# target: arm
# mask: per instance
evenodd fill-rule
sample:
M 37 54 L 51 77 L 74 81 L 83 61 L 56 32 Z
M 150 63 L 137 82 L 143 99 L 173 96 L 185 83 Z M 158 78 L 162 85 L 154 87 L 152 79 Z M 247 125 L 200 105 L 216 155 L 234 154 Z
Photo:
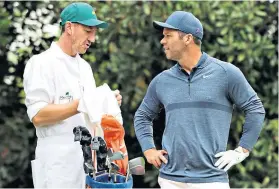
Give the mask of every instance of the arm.
M 48 62 L 45 61 L 45 57 L 41 55 L 35 55 L 30 59 L 26 65 L 24 72 L 23 80 L 25 95 L 25 103 L 27 107 L 27 113 L 30 120 L 36 126 L 42 126 L 55 123 L 56 122 L 61 121 L 77 113 L 78 100 L 76 100 L 66 104 L 61 104 L 59 105 L 53 104 L 55 96 L 55 85 L 53 82 L 53 71 Z
M 155 77 L 151 82 L 147 90 L 147 92 L 141 104 L 137 110 L 134 117 L 134 125 L 136 136 L 141 146 L 143 152 L 149 149 L 154 148 L 155 148 L 155 146 L 153 138 L 153 127 L 152 129 L 153 124 L 153 120 L 158 114 L 160 110 L 160 102 L 157 96 L 156 88 L 158 77 Z
M 79 100 L 75 100 L 71 102 L 66 104 L 49 104 L 47 105 L 43 108 L 33 117 L 32 121 L 34 125 L 38 127 L 41 126 L 53 124 L 66 119 L 78 113 L 77 109 L 79 102 Z
M 158 114 L 160 110 L 160 101 L 158 98 L 156 88 L 157 82 L 160 75 L 156 77 L 155 77 L 150 84 L 147 90 L 147 92 L 140 106 L 136 112 L 134 119 L 134 123 L 135 131 L 137 138 L 140 144 L 148 163 L 152 164 L 156 167 L 159 168 L 162 160 L 165 163 L 167 163 L 167 160 L 163 155 L 168 153 L 164 150 L 156 150 L 153 138 L 153 127 L 152 129 L 153 123 L 152 125 L 153 120 Z
M 245 78 L 241 71 L 236 67 L 232 65 L 228 65 L 229 68 L 227 72 L 228 76 L 228 96 L 231 101 L 236 105 L 236 107 L 243 111 L 245 115 L 245 122 L 243 126 L 243 130 L 239 145 L 235 150 L 229 150 L 225 152 L 220 152 L 215 155 L 215 157 L 219 158 L 217 162 L 214 165 L 221 169 L 224 167 L 225 172 L 232 166 L 241 162 L 248 157 L 250 152 L 255 144 L 258 138 L 263 125 L 265 113 L 262 103 L 255 92 Z
M 232 101 L 236 106 L 238 108 L 244 112 L 245 116 L 245 122 L 243 126 L 243 130 L 241 138 L 239 144 L 245 151 L 247 150 L 251 151 L 257 140 L 262 129 L 265 115 L 265 111 L 263 105 L 261 101 L 240 70 L 236 66 L 231 65 L 232 70 L 231 68 L 228 72 L 228 92 L 229 96 Z

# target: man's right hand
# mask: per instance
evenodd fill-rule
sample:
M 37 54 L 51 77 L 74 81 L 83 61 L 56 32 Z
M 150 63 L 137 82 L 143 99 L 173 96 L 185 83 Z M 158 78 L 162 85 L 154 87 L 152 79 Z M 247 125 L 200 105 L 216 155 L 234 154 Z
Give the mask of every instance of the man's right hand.
M 167 160 L 164 156 L 164 154 L 167 154 L 167 151 L 163 150 L 157 150 L 153 148 L 151 149 L 149 149 L 144 152 L 144 154 L 148 162 L 148 163 L 152 164 L 157 168 L 159 169 L 161 165 L 162 162 L 166 164 L 167 164 Z

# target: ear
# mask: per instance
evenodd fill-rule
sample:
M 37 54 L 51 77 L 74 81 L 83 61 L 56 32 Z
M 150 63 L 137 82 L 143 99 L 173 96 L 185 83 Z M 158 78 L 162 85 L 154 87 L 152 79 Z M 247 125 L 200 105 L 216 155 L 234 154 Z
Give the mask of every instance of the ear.
M 185 45 L 188 46 L 191 42 L 193 39 L 192 35 L 188 34 L 184 36 L 183 39 Z
M 70 22 L 66 22 L 64 28 L 65 26 L 65 31 L 68 35 L 72 35 L 72 32 L 73 26 Z

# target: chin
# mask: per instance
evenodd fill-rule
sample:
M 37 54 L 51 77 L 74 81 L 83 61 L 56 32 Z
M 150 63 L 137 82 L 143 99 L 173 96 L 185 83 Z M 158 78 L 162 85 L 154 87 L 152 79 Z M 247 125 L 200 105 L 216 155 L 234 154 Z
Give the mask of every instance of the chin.
M 177 61 L 177 59 L 170 57 L 166 56 L 168 57 L 166 57 L 168 60 Z
M 172 60 L 172 58 L 170 56 L 166 55 L 166 57 L 168 60 Z
M 83 51 L 79 51 L 79 54 L 85 54 L 86 52 L 86 50 L 81 50 Z

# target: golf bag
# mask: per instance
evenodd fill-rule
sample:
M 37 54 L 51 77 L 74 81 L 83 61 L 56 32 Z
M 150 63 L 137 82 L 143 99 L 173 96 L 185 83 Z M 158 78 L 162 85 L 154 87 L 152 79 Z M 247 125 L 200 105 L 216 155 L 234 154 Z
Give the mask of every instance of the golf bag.
M 87 128 L 79 126 L 74 128 L 73 132 L 75 136 L 74 140 L 79 141 L 82 147 L 84 159 L 84 170 L 87 175 L 86 178 L 86 188 L 133 188 L 133 181 L 132 177 L 129 173 L 125 175 L 127 171 L 128 166 L 128 157 L 126 147 L 124 141 L 124 129 L 122 125 L 120 125 L 118 121 L 111 116 L 103 116 L 102 121 L 104 132 L 104 136 L 105 140 L 101 137 L 98 136 L 92 137 Z M 94 168 L 92 158 L 92 151 L 96 152 L 95 160 L 97 160 L 97 170 Z M 111 132 L 113 130 L 114 134 Z

